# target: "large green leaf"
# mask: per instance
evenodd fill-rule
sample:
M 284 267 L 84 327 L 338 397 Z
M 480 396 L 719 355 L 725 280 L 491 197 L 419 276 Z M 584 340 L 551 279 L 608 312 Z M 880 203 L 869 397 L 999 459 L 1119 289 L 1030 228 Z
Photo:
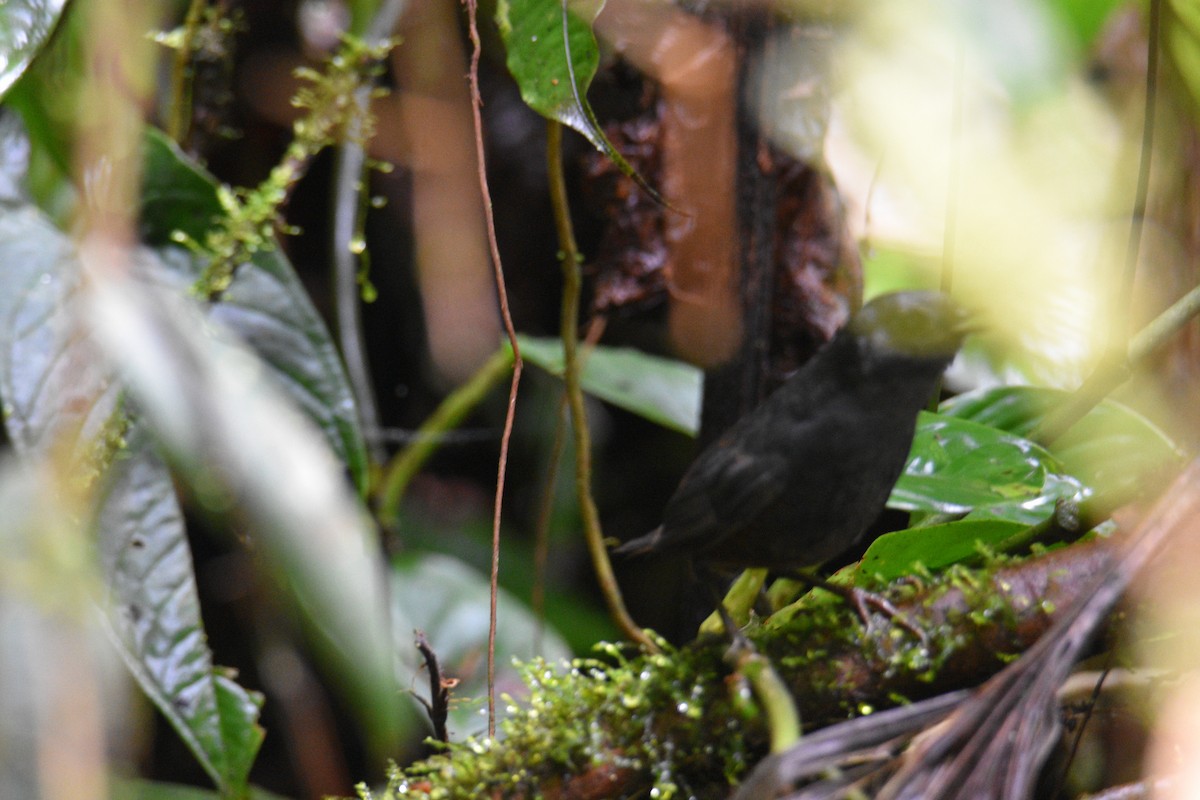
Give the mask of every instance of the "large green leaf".
M 996 519 L 982 519 L 961 521 L 902 530 L 884 534 L 872 543 L 856 568 L 856 573 L 891 580 L 913 573 L 919 564 L 930 570 L 940 569 L 978 554 L 981 546 L 996 545 L 1028 527 L 1025 523 Z
M 1045 518 L 1060 499 L 1077 500 L 1087 495 L 1087 489 L 1079 481 L 1068 475 L 1056 459 L 1040 446 L 1012 434 L 965 420 L 922 412 L 908 462 L 888 501 L 889 507 L 902 510 L 954 514 L 969 514 L 974 518 L 992 518 L 1034 524 Z
M 496 19 L 505 46 L 508 69 L 517 83 L 524 102 L 540 114 L 568 126 L 582 134 L 600 151 L 614 161 L 622 171 L 658 199 L 657 193 L 649 187 L 604 135 L 587 100 L 587 92 L 599 64 L 599 49 L 592 28 L 593 21 L 603 6 L 603 0 L 498 0 Z
M 604 400 L 664 426 L 694 436 L 698 428 L 703 374 L 699 369 L 679 361 L 650 355 L 634 349 L 597 346 L 593 350 L 581 349 L 581 355 L 585 360 L 580 380 L 584 390 Z M 557 376 L 562 376 L 564 359 L 560 340 L 521 335 L 518 340 L 523 358 Z
M 33 59 L 49 39 L 62 14 L 67 0 L 6 0 L 0 7 L 0 97 L 4 96 L 25 71 Z
M 1148 480 L 1181 466 L 1181 454 L 1169 437 L 1140 414 L 1114 401 L 1106 400 L 1097 406 L 1048 448 L 1067 472 L 1078 478 L 1099 494 L 1111 494 L 1120 502 L 1138 492 Z M 978 423 L 1020 436 L 1026 436 L 1035 430 L 1049 411 L 1066 400 L 1067 394 L 1058 390 L 1030 387 L 1002 387 L 964 394 L 944 403 L 941 411 L 944 415 Z
M 214 667 L 201 620 L 188 545 L 171 478 L 136 422 L 122 457 L 114 465 L 98 515 L 97 538 L 110 598 L 111 624 L 124 660 L 141 686 L 183 738 L 219 788 L 235 792 L 243 788 L 263 733 L 257 726 L 257 700 Z M 80 264 L 70 240 L 32 207 L 21 205 L 0 216 L 0 262 L 6 265 L 0 297 L 0 388 L 9 436 L 19 451 L 33 457 L 69 443 L 81 455 L 116 409 L 117 387 L 103 358 L 80 324 Z M 147 252 L 140 268 L 147 271 L 154 257 Z
M 128 437 L 129 456 L 116 462 L 99 518 L 100 550 L 111 598 L 112 622 L 124 659 L 140 685 L 188 745 L 218 786 L 237 795 L 243 790 L 265 732 L 257 724 L 262 697 L 241 687 L 224 671 L 213 666 L 202 623 L 187 540 L 170 475 L 139 424 Z
M 285 256 L 278 249 L 255 254 L 251 263 L 239 269 L 228 291 L 211 307 L 210 316 L 236 334 L 268 364 L 279 387 L 313 419 L 350 470 L 360 490 L 366 489 L 367 457 L 355 401 L 342 362 L 325 325 Z M 200 242 L 222 213 L 217 197 L 217 181 L 186 157 L 163 133 L 150 129 L 146 135 L 145 166 L 141 216 L 143 239 L 166 249 L 177 230 Z M 189 283 L 197 278 L 204 267 L 204 259 L 173 256 L 167 260 Z
M 339 680 L 375 746 L 386 750 L 396 746 L 406 720 L 396 681 L 384 569 L 368 516 L 346 484 L 342 468 L 315 427 L 283 396 L 271 371 L 230 333 L 206 317 L 196 302 L 171 289 L 115 275 L 97 275 L 88 283 L 92 326 L 106 356 L 114 361 L 168 458 L 203 503 L 217 514 L 235 513 L 282 587 L 289 591 L 332 675 Z

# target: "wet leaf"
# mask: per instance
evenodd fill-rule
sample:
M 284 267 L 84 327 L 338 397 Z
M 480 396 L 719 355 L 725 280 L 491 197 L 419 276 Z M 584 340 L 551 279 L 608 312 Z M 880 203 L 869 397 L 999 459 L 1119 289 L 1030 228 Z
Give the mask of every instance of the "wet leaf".
M 507 64 L 526 104 L 546 118 L 556 120 L 580 133 L 656 199 L 661 199 L 615 148 L 602 131 L 587 100 L 587 92 L 599 64 L 599 48 L 591 25 L 603 6 L 602 0 L 498 0 L 496 18 L 506 50 Z
M 291 597 L 331 675 L 339 681 L 374 745 L 386 750 L 396 746 L 407 718 L 395 678 L 392 642 L 383 567 L 368 516 L 344 480 L 343 469 L 315 427 L 282 394 L 270 369 L 220 326 L 206 318 L 197 304 L 172 289 L 105 274 L 89 282 L 89 319 L 106 356 L 113 360 L 168 459 L 209 512 L 223 516 L 235 510 L 265 563 Z
M 1178 468 L 1182 464 L 1180 451 L 1165 433 L 1140 414 L 1117 402 L 1106 399 L 1048 448 L 1068 473 L 1078 478 L 1098 494 L 1111 494 L 1118 498 L 1134 497 L 1150 481 Z M 941 411 L 944 415 L 983 424 L 1019 436 L 1028 435 L 1036 429 L 1048 411 L 1065 401 L 1068 394 L 1058 390 L 1030 387 L 1002 387 L 964 394 L 944 403 Z
M 188 745 L 216 785 L 235 794 L 243 790 L 265 732 L 257 725 L 262 696 L 244 689 L 213 665 L 201 617 L 187 537 L 169 471 L 155 452 L 140 425 L 128 437 L 128 456 L 116 462 L 98 522 L 101 555 L 113 613 L 112 624 L 124 659 L 146 693 Z
M 257 726 L 257 699 L 215 670 L 203 628 L 187 539 L 170 475 L 136 422 L 120 457 L 113 465 L 97 520 L 98 547 L 110 596 L 111 624 L 124 660 L 144 691 L 176 729 L 219 788 L 236 793 L 243 788 L 263 734 Z M 67 443 L 81 456 L 117 408 L 117 386 L 103 358 L 80 323 L 80 265 L 71 241 L 34 208 L 25 205 L 0 216 L 0 260 L 8 266 L 0 299 L 0 395 L 4 400 L 6 428 L 19 452 L 32 457 Z M 242 697 L 237 706 L 222 702 L 222 697 Z
M 1069 475 L 1052 455 L 1032 442 L 996 429 L 964 420 L 922 412 L 908 463 L 888 502 L 889 507 L 902 510 L 955 514 L 971 514 L 973 518 L 993 518 L 1033 524 L 1045 518 L 1060 499 L 1082 499 L 1088 492 L 1079 481 Z

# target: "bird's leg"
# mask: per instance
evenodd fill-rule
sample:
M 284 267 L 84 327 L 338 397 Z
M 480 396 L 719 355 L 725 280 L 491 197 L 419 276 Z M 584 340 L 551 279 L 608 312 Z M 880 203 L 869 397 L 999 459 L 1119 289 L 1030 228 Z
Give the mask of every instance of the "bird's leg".
M 900 611 L 885 597 L 857 587 L 835 584 L 811 574 L 790 570 L 788 577 L 839 596 L 853 608 L 865 626 L 869 627 L 870 621 L 869 606 L 886 615 L 891 621 L 907 630 L 922 642 L 926 642 L 927 638 L 925 632 L 909 620 L 907 615 Z
M 718 589 L 718 577 L 708 566 L 692 561 L 691 568 L 694 576 L 701 585 L 709 600 L 714 607 L 721 621 L 723 629 L 730 640 L 732 648 L 736 651 L 745 652 L 755 652 L 752 644 L 743 633 L 732 617 Z M 700 631 L 704 632 L 704 625 Z

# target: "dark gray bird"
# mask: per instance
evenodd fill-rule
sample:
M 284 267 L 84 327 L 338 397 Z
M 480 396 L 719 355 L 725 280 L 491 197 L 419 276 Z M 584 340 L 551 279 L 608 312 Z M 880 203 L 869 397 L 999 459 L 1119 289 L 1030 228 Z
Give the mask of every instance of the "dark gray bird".
M 878 516 L 903 468 L 913 440 L 917 412 L 924 407 L 968 331 L 966 314 L 945 295 L 935 292 L 913 291 L 885 295 L 866 305 L 837 335 L 761 405 L 741 419 L 696 458 L 665 508 L 661 527 L 622 545 L 615 552 L 628 555 L 668 552 L 686 554 L 703 563 L 732 568 L 761 567 L 790 571 L 817 565 L 853 547 Z

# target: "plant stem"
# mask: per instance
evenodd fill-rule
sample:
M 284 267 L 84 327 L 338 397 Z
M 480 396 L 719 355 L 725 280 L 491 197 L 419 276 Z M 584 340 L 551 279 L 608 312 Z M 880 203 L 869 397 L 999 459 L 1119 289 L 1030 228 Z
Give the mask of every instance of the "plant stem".
M 432 414 L 422 423 L 412 444 L 396 455 L 388 466 L 380 488 L 379 517 L 385 525 L 393 525 L 398 517 L 400 503 L 409 483 L 437 448 L 441 434 L 458 426 L 462 421 L 512 368 L 512 356 L 509 350 L 501 348 L 468 381 L 446 397 Z
M 624 634 L 650 652 L 659 652 L 659 648 L 632 619 L 627 612 L 609 560 L 597 509 L 591 491 L 591 460 L 590 439 L 579 376 L 577 329 L 582 278 L 580 272 L 578 250 L 572 229 L 561 157 L 562 128 L 560 123 L 552 120 L 547 122 L 547 158 L 550 193 L 562 258 L 562 267 L 564 282 L 561 310 L 561 334 L 564 352 L 564 371 L 563 376 L 575 443 L 576 487 L 585 537 L 595 572 L 611 616 Z
M 169 113 L 167 132 L 171 139 L 183 148 L 191 126 L 192 110 L 192 94 L 191 87 L 193 46 L 206 0 L 191 0 L 184 21 L 182 39 L 176 51 L 172 67 L 172 106 Z

